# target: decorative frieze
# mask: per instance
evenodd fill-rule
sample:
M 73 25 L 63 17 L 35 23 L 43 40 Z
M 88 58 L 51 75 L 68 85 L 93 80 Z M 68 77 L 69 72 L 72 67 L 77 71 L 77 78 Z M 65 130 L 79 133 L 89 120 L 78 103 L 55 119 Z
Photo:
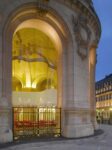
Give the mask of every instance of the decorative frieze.
M 48 4 L 49 0 L 37 0 L 37 11 L 38 15 L 43 16 L 45 16 L 48 12 Z
M 74 31 L 75 37 L 77 44 L 78 47 L 77 52 L 82 59 L 85 59 L 87 57 L 88 53 L 88 49 L 91 37 L 91 32 L 87 24 L 87 19 L 83 16 L 81 15 L 83 14 L 79 14 L 76 18 L 73 14 L 72 17 L 73 31 Z
M 82 3 L 81 0 L 60 0 L 62 1 L 58 0 L 57 1 L 57 2 L 62 3 L 71 9 L 76 12 L 76 10 L 78 14 L 79 12 L 83 14 L 87 19 L 88 20 L 88 24 L 92 27 L 95 33 L 96 38 L 96 42 L 98 43 L 101 35 L 101 27 L 99 19 L 96 13 L 92 7 L 88 7 L 88 4 L 87 6 Z M 92 6 L 92 2 L 90 0 L 90 6 Z M 72 1 L 72 6 L 71 4 Z

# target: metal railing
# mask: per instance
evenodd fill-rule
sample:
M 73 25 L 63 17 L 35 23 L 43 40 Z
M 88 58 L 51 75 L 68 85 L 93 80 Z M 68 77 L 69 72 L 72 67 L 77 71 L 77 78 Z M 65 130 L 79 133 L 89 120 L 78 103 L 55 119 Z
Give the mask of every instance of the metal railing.
M 97 116 L 96 121 L 97 119 L 97 123 L 102 124 L 108 124 L 112 125 L 112 117 L 106 118 L 105 118 L 101 116 Z
M 39 107 L 41 108 L 33 107 L 13 107 L 13 136 L 14 140 L 24 139 L 29 138 L 46 137 L 57 137 L 61 135 L 61 110 L 60 108 L 46 107 Z

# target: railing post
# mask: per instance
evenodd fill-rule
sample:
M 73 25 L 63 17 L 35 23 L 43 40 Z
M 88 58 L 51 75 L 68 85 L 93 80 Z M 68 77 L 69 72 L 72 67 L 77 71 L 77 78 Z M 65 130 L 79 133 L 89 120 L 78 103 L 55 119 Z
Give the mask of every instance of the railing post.
M 16 108 L 12 107 L 12 130 L 13 134 L 12 132 L 13 136 L 13 142 L 15 139 L 15 132 L 14 129 L 15 131 L 14 127 L 14 122 L 15 124 L 14 120 L 15 122 L 14 117 L 14 109 Z

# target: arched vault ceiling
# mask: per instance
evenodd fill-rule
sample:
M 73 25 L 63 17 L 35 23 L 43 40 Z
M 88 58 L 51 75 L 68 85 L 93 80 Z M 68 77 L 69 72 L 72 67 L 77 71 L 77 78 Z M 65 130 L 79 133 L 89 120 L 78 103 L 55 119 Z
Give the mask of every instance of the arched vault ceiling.
M 22 82 L 23 87 L 29 87 L 33 88 L 40 87 L 40 90 L 44 88 L 41 88 L 41 83 L 43 84 L 42 80 L 48 79 L 48 82 L 44 82 L 47 84 L 54 84 L 49 86 L 47 85 L 42 86 L 46 88 L 51 86 L 51 87 L 55 86 L 56 88 L 57 80 L 57 61 L 58 55 L 53 43 L 51 39 L 45 34 L 41 31 L 38 30 L 34 28 L 22 28 L 15 33 L 13 37 L 13 41 L 12 58 L 12 73 L 13 77 L 19 77 Z M 38 85 L 39 83 L 39 87 Z
M 48 61 L 56 65 L 57 55 L 57 51 L 56 51 L 54 46 L 51 40 L 47 35 L 40 31 L 36 29 L 30 28 L 26 28 L 22 29 L 16 32 L 16 34 L 14 34 L 13 41 L 13 56 L 16 56 L 20 54 L 21 52 L 22 54 L 22 55 L 27 57 L 28 59 L 28 57 L 33 58 L 37 58 L 37 53 L 41 53 L 47 60 L 48 58 Z

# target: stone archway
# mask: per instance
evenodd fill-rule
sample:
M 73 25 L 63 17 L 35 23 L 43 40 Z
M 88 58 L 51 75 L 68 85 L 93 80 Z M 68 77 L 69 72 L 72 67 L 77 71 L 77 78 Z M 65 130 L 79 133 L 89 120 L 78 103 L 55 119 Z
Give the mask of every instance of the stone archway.
M 18 77 L 22 79 L 23 91 L 20 90 L 20 93 L 16 92 L 18 91 L 13 92 L 15 96 L 14 97 L 13 102 L 18 99 L 22 98 L 23 100 L 25 97 L 25 95 L 29 96 L 30 101 L 26 98 L 25 102 L 29 101 L 29 104 L 33 104 L 32 102 L 35 97 L 36 96 L 33 97 L 34 93 L 38 95 L 37 99 L 38 108 L 41 104 L 39 99 L 43 100 L 46 103 L 41 105 L 44 107 L 51 104 L 59 107 L 56 101 L 57 89 L 59 93 L 60 92 L 57 88 L 57 85 L 61 86 L 59 83 L 60 77 L 58 77 L 58 81 L 57 80 L 57 73 L 58 75 L 57 68 L 59 68 L 60 69 L 58 64 L 57 63 L 62 52 L 62 49 L 61 42 L 54 28 L 51 26 L 46 22 L 39 19 L 30 19 L 23 22 L 19 25 L 14 33 L 13 38 L 12 62 L 13 65 L 12 69 L 13 75 L 11 76 L 19 76 L 21 77 Z M 56 82 L 56 86 L 54 86 L 54 90 L 51 84 L 51 80 Z M 44 84 L 43 88 L 41 88 L 40 83 L 41 85 L 43 80 Z M 24 92 L 24 98 L 21 97 L 21 93 L 22 95 L 24 91 L 26 94 Z M 32 98 L 29 94 L 33 93 Z M 20 95 L 15 95 L 18 93 Z M 54 98 L 54 103 L 51 99 L 53 100 Z M 38 85 L 37 89 L 36 85 Z M 40 91 L 39 89 L 40 86 Z
M 12 104 L 11 100 L 12 94 L 11 81 L 12 75 L 11 70 L 12 70 L 11 66 L 12 58 L 12 46 L 11 46 L 13 34 L 19 24 L 29 19 L 39 19 L 45 22 L 55 29 L 55 33 L 56 32 L 61 44 L 61 50 L 60 48 L 58 49 L 62 51 L 59 57 L 58 64 L 59 68 L 58 69 L 58 77 L 60 77 L 59 83 L 58 86 L 58 107 L 62 107 L 62 133 L 63 135 L 65 124 L 65 116 L 64 107 L 65 109 L 68 103 L 68 99 L 73 100 L 74 98 L 74 94 L 73 96 L 74 90 L 74 86 L 73 81 L 74 75 L 73 77 L 74 71 L 74 66 L 73 68 L 74 60 L 73 50 L 72 43 L 72 39 L 66 24 L 61 20 L 63 20 L 54 10 L 50 9 L 48 10 L 47 14 L 38 14 L 37 9 L 40 9 L 32 3 L 31 4 L 25 5 L 18 9 L 18 10 L 12 13 L 14 14 L 10 17 L 8 22 L 4 29 L 3 38 L 3 75 L 2 92 L 2 96 L 3 98 L 6 102 L 6 106 L 7 112 L 11 112 Z M 7 118 L 8 120 L 7 126 L 4 130 L 4 133 L 7 129 L 11 129 L 10 132 L 12 129 L 12 115 L 8 114 Z M 10 134 L 11 137 L 11 131 L 9 134 Z M 71 75 L 69 78 L 69 74 Z

